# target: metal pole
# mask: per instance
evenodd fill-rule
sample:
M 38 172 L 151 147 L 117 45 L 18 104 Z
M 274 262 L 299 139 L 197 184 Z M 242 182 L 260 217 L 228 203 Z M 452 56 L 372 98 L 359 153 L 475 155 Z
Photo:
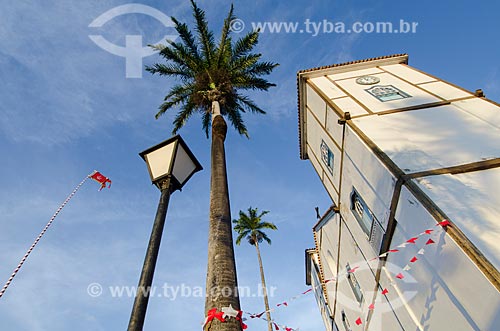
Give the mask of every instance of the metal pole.
M 159 250 L 163 230 L 167 211 L 170 194 L 170 179 L 167 179 L 159 185 L 161 190 L 161 195 L 154 223 L 150 238 L 138 287 L 127 331 L 142 331 L 146 313 L 149 298 L 154 272 Z

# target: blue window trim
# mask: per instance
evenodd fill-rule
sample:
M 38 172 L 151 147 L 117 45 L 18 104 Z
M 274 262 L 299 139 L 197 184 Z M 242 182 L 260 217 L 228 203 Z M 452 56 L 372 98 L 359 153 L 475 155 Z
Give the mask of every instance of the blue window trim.
M 403 99 L 412 97 L 411 95 L 403 91 L 392 85 L 376 85 L 364 90 L 367 92 L 378 100 L 382 102 L 386 102 L 390 101 Z M 372 91 L 377 89 L 382 89 L 391 90 L 392 88 L 393 92 L 392 93 L 388 93 L 384 96 L 385 95 L 377 95 Z
M 346 266 L 347 278 L 349 283 L 358 303 L 361 304 L 363 301 L 364 296 L 359 283 L 356 278 L 354 274 L 350 272 L 351 268 L 348 262 Z
M 342 310 L 341 313 L 342 324 L 343 324 L 345 331 L 351 331 L 350 325 L 344 310 Z
M 370 244 L 376 253 L 380 251 L 381 244 L 385 236 L 385 231 L 371 210 L 360 195 L 357 190 L 353 186 L 350 198 L 351 205 L 350 210 L 365 234 L 367 235 L 367 238 Z
M 322 161 L 325 165 L 331 174 L 333 175 L 334 159 L 334 154 L 324 140 L 322 138 L 322 141 L 320 147 L 321 157 Z
M 371 230 L 375 217 L 371 211 L 368 207 L 364 200 L 359 194 L 355 188 L 353 187 L 351 194 L 351 208 L 350 206 L 351 211 L 363 230 L 367 236 L 370 236 Z M 369 219 L 370 223 L 369 225 L 362 219 L 365 218 Z

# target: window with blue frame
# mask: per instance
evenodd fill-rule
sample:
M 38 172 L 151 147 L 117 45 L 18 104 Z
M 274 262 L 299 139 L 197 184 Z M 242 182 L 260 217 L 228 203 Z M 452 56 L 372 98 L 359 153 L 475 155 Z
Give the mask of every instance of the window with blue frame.
M 374 216 L 363 199 L 354 188 L 351 194 L 351 210 L 364 232 L 369 236 L 371 231 L 372 225 L 375 218 Z
M 334 154 L 325 142 L 323 139 L 320 146 L 321 153 L 321 157 L 322 161 L 326 166 L 330 173 L 333 175 L 334 159 Z
M 401 99 L 408 98 L 412 96 L 404 92 L 397 88 L 392 85 L 377 85 L 365 90 L 371 95 L 378 99 L 379 101 L 383 102 Z
M 344 310 L 341 311 L 342 322 L 345 331 L 351 331 L 350 325 Z
M 373 213 L 355 188 L 353 187 L 351 195 L 351 211 L 356 219 L 360 226 L 367 236 L 370 243 L 375 252 L 379 252 L 380 248 L 385 232 L 383 228 L 376 218 Z
M 361 304 L 363 300 L 363 293 L 359 284 L 355 276 L 351 271 L 351 266 L 350 268 L 349 262 L 346 266 L 347 276 L 348 281 L 359 304 Z

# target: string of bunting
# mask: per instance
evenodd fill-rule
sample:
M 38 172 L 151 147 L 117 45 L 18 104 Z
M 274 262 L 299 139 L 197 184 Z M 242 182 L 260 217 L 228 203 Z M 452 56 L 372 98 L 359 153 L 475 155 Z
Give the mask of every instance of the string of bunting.
M 438 234 L 435 229 L 427 229 L 414 237 L 412 237 L 404 242 L 369 260 L 368 263 L 370 263 L 386 257 L 391 253 L 396 253 L 410 245 L 416 245 L 417 240 L 424 235 Z M 310 288 L 303 292 L 277 304 L 276 307 L 287 307 L 290 302 L 319 288 L 322 284 Z M 415 256 L 410 259 L 408 263 L 404 266 L 403 271 L 409 271 L 414 263 L 420 259 L 418 258 L 425 254 L 425 248 L 420 248 Z M 357 265 L 352 267 L 351 267 L 349 271 L 344 271 L 336 276 L 323 281 L 324 284 L 334 281 L 349 273 L 354 273 L 361 266 Z M 257 318 L 268 321 L 262 316 L 267 312 L 272 312 L 276 309 L 272 308 L 271 309 L 255 314 L 244 312 L 252 318 Z M 277 331 L 281 329 L 287 331 L 298 331 L 299 329 L 295 329 L 282 325 L 277 324 L 275 321 L 271 321 Z M 441 231 L 452 224 L 447 220 L 443 220 L 435 225 L 439 226 Z M 405 278 L 404 273 L 397 273 L 394 278 L 401 280 Z M 429 237 L 424 246 L 435 244 L 435 241 Z M 386 287 L 380 290 L 382 295 L 386 295 L 390 292 Z M 360 325 L 364 323 L 359 316 L 355 321 L 356 325 Z M 242 328 L 246 330 L 247 326 L 242 322 L 241 315 L 243 311 L 239 311 L 240 320 L 242 324 Z M 373 310 L 376 304 L 372 303 L 368 307 L 369 310 Z M 232 308 L 231 306 L 222 309 Z M 207 318 L 204 325 L 206 325 L 208 317 Z
M 26 260 L 45 233 L 52 224 L 55 219 L 61 211 L 65 206 L 73 197 L 84 183 L 90 178 L 96 181 L 101 184 L 99 191 L 106 187 L 106 184 L 109 183 L 109 188 L 111 184 L 111 179 L 104 176 L 98 171 L 94 171 L 84 178 L 75 188 L 68 196 L 65 200 L 59 207 L 50 219 L 46 225 L 22 258 L 3 287 L 0 291 L 0 298 L 1 298 Z
M 217 311 L 217 308 L 210 309 L 207 313 L 207 315 L 203 324 L 203 328 L 209 323 L 216 319 L 225 324 L 227 318 L 234 318 L 239 321 L 241 326 L 243 330 L 247 329 L 248 327 L 244 322 L 246 319 L 242 317 L 243 313 L 250 315 L 250 318 L 258 318 L 263 320 L 267 322 L 267 319 L 261 316 L 266 312 L 258 314 L 253 314 L 239 310 L 234 309 L 231 304 L 229 307 L 224 307 L 219 311 Z M 279 324 L 273 320 L 271 322 L 276 330 L 280 330 L 280 326 L 283 331 L 297 331 L 300 329 L 294 329 L 284 325 Z
M 427 229 L 418 235 L 409 239 L 395 247 L 390 249 L 386 252 L 381 254 L 378 256 L 373 258 L 368 261 L 369 263 L 385 257 L 390 253 L 395 253 L 399 252 L 401 248 L 405 248 L 409 245 L 416 245 L 416 241 L 423 235 L 429 235 L 429 237 L 425 243 L 423 247 L 437 243 L 430 237 L 433 233 L 438 234 L 434 229 Z M 420 248 L 417 253 L 417 254 L 412 257 L 407 264 L 403 267 L 403 271 L 406 272 L 413 268 L 410 266 L 419 260 L 419 256 L 424 256 L 426 249 L 424 248 Z M 436 226 L 440 226 L 440 230 L 439 233 L 443 231 L 446 227 L 452 225 L 448 220 L 444 220 L 437 223 Z M 401 273 L 396 274 L 394 278 L 401 280 L 405 278 L 405 274 Z M 379 292 L 383 295 L 387 295 L 390 291 L 386 288 L 381 288 Z M 356 325 L 360 325 L 364 323 L 360 316 L 355 321 Z M 369 310 L 374 310 L 376 305 L 372 302 L 368 307 Z M 359 266 L 355 267 L 348 271 L 353 273 Z M 386 297 L 388 301 L 389 299 Z
M 226 322 L 226 318 L 229 317 L 235 318 L 238 322 L 239 321 L 243 330 L 247 329 L 247 325 L 243 322 L 243 318 L 242 317 L 243 311 L 234 309 L 230 303 L 229 307 L 224 307 L 220 310 L 222 311 L 217 311 L 217 308 L 214 308 L 208 311 L 207 316 L 204 321 L 203 326 L 204 328 L 210 321 L 211 323 L 214 319 L 218 319 L 222 323 Z

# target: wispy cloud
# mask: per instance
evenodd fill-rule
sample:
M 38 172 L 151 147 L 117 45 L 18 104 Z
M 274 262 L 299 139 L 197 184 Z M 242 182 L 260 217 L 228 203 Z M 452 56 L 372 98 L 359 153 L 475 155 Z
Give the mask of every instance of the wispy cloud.
M 497 67 L 492 68 L 486 80 L 485 88 L 484 90 L 488 98 L 490 93 L 497 96 L 500 95 L 500 69 L 497 65 Z
M 115 1 L 97 3 L 74 3 L 70 6 L 21 2 L 14 6 L 6 6 L 0 14 L 1 25 L 0 30 L 0 76 L 9 77 L 9 81 L 0 92 L 2 116 L 0 120 L 0 129 L 5 136 L 15 141 L 25 141 L 48 145 L 62 143 L 88 136 L 122 122 L 129 123 L 143 116 L 142 108 L 155 109 L 164 91 L 149 80 L 125 79 L 125 59 L 105 52 L 94 44 L 87 36 L 96 32 L 88 27 L 89 23 L 103 12 L 115 6 Z M 125 34 L 144 34 L 144 42 L 155 42 L 167 33 L 162 25 L 140 20 L 134 15 L 126 15 L 98 30 L 113 42 L 124 45 Z M 151 95 L 151 91 L 159 97 L 144 100 L 138 96 Z M 23 38 L 12 38 L 13 31 Z

